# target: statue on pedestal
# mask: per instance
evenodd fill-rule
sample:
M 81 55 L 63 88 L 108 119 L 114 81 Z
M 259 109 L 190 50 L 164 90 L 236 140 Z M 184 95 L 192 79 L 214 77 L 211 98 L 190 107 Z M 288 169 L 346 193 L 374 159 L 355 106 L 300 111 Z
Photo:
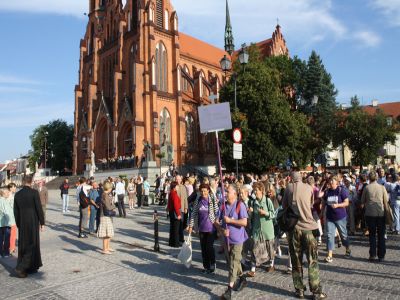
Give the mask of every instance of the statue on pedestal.
M 90 177 L 93 177 L 96 170 L 95 157 L 95 155 L 93 151 L 91 151 L 91 164 L 89 172 Z
M 151 152 L 152 147 L 151 145 L 148 141 L 144 140 L 143 141 L 143 145 L 144 147 L 143 152 L 145 156 L 145 160 L 146 162 L 153 161 L 152 150 Z

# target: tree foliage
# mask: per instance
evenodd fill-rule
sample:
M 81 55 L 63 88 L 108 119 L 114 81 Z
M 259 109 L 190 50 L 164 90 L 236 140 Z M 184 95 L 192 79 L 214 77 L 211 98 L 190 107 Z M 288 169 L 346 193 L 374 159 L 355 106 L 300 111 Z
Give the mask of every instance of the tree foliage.
M 256 47 L 249 48 L 250 60 L 245 70 L 239 65 L 235 64 L 237 87 L 237 98 L 238 110 L 234 110 L 234 78 L 230 79 L 221 92 L 221 102 L 230 101 L 234 127 L 241 128 L 243 135 L 243 159 L 239 161 L 240 171 L 262 172 L 285 162 L 289 158 L 304 166 L 309 160 L 309 153 L 306 147 L 310 134 L 307 124 L 307 119 L 302 113 L 291 109 L 290 98 L 287 88 L 295 74 L 289 74 L 288 70 L 292 69 L 293 61 L 286 57 L 280 57 L 264 61 L 260 60 Z M 232 145 L 232 131 L 221 132 L 221 151 L 224 165 L 229 169 L 234 169 L 234 165 Z
M 73 126 L 68 124 L 61 119 L 52 121 L 45 125 L 41 125 L 35 128 L 30 138 L 31 139 L 32 153 L 30 160 L 30 165 L 34 167 L 36 163 L 44 167 L 45 155 L 46 152 L 46 167 L 55 170 L 62 171 L 66 169 L 70 169 L 72 166 L 72 154 L 73 132 Z
M 389 125 L 387 122 L 387 116 L 383 114 L 383 112 L 378 110 L 376 114 L 371 115 L 364 111 L 360 105 L 358 98 L 356 96 L 351 98 L 351 108 L 346 112 L 341 113 L 337 118 L 340 125 L 337 130 L 337 135 L 335 139 L 335 144 L 339 144 L 341 143 L 347 145 L 352 152 L 352 159 L 353 163 L 361 167 L 376 162 L 380 150 L 387 142 L 394 143 L 396 138 L 396 124 Z

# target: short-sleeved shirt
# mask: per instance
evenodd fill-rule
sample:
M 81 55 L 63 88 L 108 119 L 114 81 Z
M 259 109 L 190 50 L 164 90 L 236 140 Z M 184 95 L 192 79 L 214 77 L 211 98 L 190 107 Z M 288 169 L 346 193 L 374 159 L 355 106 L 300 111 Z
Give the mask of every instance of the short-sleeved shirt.
M 199 200 L 198 222 L 199 232 L 212 232 L 213 230 L 213 225 L 210 219 L 209 214 L 209 200 L 202 197 Z
M 333 221 L 341 220 L 347 216 L 346 208 L 342 208 L 342 207 L 334 209 L 332 206 L 334 204 L 339 204 L 343 203 L 349 196 L 348 192 L 345 188 L 339 187 L 334 190 L 328 189 L 326 195 L 325 200 L 327 209 L 326 216 L 328 220 Z
M 244 203 L 240 202 L 239 206 L 240 206 L 238 213 L 236 213 L 237 209 L 237 200 L 231 205 L 227 202 L 225 202 L 225 212 L 222 205 L 220 208 L 219 213 L 219 219 L 222 220 L 226 216 L 233 219 L 238 220 L 248 218 L 248 215 L 246 207 Z M 243 244 L 248 238 L 247 231 L 246 233 L 245 227 L 241 226 L 237 226 L 232 224 L 227 224 L 227 228 L 229 231 L 229 239 L 228 237 L 229 244 L 235 245 L 239 244 Z M 225 226 L 224 221 L 222 226 Z

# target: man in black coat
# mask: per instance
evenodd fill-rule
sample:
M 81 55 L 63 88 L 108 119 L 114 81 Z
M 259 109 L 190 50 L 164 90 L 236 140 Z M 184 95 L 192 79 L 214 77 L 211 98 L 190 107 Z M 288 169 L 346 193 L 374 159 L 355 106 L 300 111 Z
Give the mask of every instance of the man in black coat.
M 42 265 L 40 249 L 40 236 L 39 229 L 44 230 L 44 216 L 38 191 L 31 188 L 33 176 L 28 175 L 24 177 L 24 186 L 20 191 L 15 194 L 14 203 L 14 213 L 17 226 L 19 230 L 18 237 L 18 258 L 17 265 L 15 270 L 18 277 L 23 278 L 27 277 L 27 274 L 36 273 Z

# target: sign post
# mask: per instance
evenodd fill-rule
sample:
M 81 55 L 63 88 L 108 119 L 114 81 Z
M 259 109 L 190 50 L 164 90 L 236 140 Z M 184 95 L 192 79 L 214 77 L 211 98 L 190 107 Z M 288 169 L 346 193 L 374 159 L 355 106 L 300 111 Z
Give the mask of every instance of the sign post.
M 233 138 L 234 142 L 233 147 L 233 157 L 236 161 L 236 176 L 237 180 L 239 176 L 238 169 L 239 169 L 238 164 L 238 160 L 241 160 L 242 158 L 242 146 L 241 142 L 242 138 L 242 133 L 240 129 L 239 128 L 235 128 L 233 131 Z
M 198 109 L 200 125 L 200 133 L 208 133 L 215 132 L 217 149 L 218 162 L 220 179 L 222 198 L 222 209 L 225 215 L 225 194 L 223 182 L 221 154 L 220 149 L 218 131 L 228 130 L 232 129 L 232 124 L 230 108 L 230 104 L 227 102 L 215 104 L 215 103 L 218 98 L 218 94 L 216 95 L 212 95 L 209 97 L 213 105 L 201 106 Z M 227 238 L 225 236 L 227 249 L 229 247 Z

